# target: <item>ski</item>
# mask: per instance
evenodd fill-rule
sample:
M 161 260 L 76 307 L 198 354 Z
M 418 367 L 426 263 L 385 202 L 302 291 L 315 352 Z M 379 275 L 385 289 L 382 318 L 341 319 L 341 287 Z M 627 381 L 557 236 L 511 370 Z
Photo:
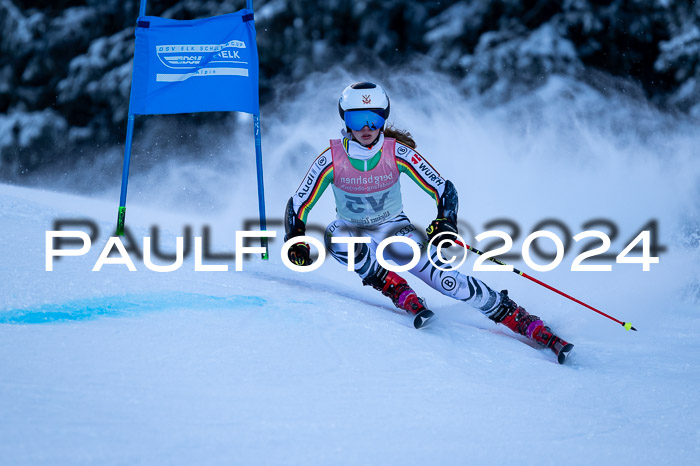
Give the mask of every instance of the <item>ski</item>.
M 553 340 L 547 346 L 554 352 L 557 358 L 559 364 L 564 364 L 569 354 L 572 350 L 574 346 L 573 344 L 569 343 L 555 335 L 552 336 Z
M 563 365 L 566 361 L 570 352 L 573 349 L 574 345 L 570 343 L 567 343 L 566 345 L 561 348 L 557 354 L 558 363 Z
M 424 309 L 415 315 L 414 322 L 414 327 L 417 329 L 423 328 L 427 325 L 434 315 L 434 313 L 428 309 Z

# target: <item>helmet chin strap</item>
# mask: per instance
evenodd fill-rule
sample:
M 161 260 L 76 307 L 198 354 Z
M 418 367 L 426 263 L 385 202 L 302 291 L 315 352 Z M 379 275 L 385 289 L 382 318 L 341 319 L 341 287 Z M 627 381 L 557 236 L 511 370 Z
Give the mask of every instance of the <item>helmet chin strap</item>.
M 370 147 L 375 145 L 376 144 L 383 133 L 383 132 L 381 129 L 380 131 L 375 139 L 372 143 L 365 147 Z

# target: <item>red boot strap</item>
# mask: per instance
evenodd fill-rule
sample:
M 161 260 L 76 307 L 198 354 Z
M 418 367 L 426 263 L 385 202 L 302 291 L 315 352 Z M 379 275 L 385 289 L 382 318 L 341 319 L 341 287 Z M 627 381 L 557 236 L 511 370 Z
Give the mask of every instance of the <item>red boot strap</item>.
M 399 285 L 403 285 L 407 284 L 406 280 L 401 277 L 393 272 L 389 272 L 386 276 L 384 281 L 383 292 L 387 292 L 393 287 L 398 287 Z

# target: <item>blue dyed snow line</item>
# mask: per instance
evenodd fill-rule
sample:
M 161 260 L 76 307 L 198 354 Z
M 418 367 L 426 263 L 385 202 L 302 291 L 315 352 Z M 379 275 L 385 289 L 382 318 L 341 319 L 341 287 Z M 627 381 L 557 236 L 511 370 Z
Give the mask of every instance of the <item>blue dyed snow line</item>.
M 0 311 L 0 324 L 39 324 L 59 322 L 91 320 L 101 317 L 112 317 L 131 316 L 142 313 L 178 309 L 229 309 L 238 307 L 257 306 L 262 306 L 266 303 L 265 299 L 255 296 L 239 296 L 219 297 L 194 293 L 174 292 L 163 292 L 159 293 L 100 297 L 81 299 L 58 303 L 45 304 L 34 308 Z

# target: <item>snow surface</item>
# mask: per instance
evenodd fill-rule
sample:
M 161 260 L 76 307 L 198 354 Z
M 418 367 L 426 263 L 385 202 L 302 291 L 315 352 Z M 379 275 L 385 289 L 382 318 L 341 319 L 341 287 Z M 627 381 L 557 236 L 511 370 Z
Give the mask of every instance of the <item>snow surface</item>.
M 613 264 L 613 272 L 569 272 L 578 244 L 553 272 L 536 273 L 517 260 L 512 264 L 620 319 L 631 321 L 640 331 L 627 333 L 622 327 L 512 273 L 474 273 L 496 289 L 508 288 L 516 301 L 548 321 L 559 334 L 577 345 L 568 365 L 557 365 L 551 353 L 537 350 L 462 303 L 451 300 L 408 278 L 438 315 L 430 327 L 416 332 L 409 318 L 331 259 L 315 272 L 301 274 L 285 269 L 279 257 L 281 238 L 272 241 L 270 261 L 248 260 L 239 273 L 230 259 L 209 262 L 229 265 L 229 272 L 195 272 L 192 253 L 175 273 L 153 273 L 135 258 L 136 273 L 121 265 L 105 265 L 99 273 L 90 271 L 115 224 L 118 185 L 89 196 L 0 184 L 0 255 L 0 456 L 2 464 L 631 464 L 693 463 L 700 453 L 700 306 L 692 290 L 698 274 L 698 247 L 680 234 L 698 212 L 697 135 L 683 126 L 659 136 L 644 130 L 645 118 L 662 125 L 663 121 L 641 109 L 627 129 L 595 108 L 598 100 L 585 101 L 585 109 L 564 103 L 567 86 L 554 80 L 538 95 L 518 103 L 527 118 L 515 108 L 476 115 L 447 84 L 418 90 L 407 75 L 388 82 L 397 125 L 412 130 L 425 157 L 456 184 L 461 196 L 460 217 L 479 233 L 491 218 L 512 218 L 526 231 L 547 216 L 562 219 L 575 235 L 590 218 L 611 218 L 621 230 L 611 249 L 618 253 L 650 218 L 659 221 L 660 242 L 669 248 L 647 273 L 639 265 Z M 173 161 L 150 173 L 139 173 L 138 156 L 132 167 L 127 226 L 138 242 L 157 224 L 161 248 L 171 252 L 186 223 L 198 237 L 204 224 L 211 226 L 214 253 L 233 252 L 235 230 L 257 215 L 252 160 L 217 176 L 199 162 Z M 271 118 L 264 140 L 268 216 L 275 220 L 313 158 L 337 132 L 331 86 L 319 86 L 284 104 L 297 119 Z M 99 236 L 88 255 L 57 259 L 53 272 L 45 272 L 45 233 L 57 218 L 90 218 L 99 224 Z M 425 226 L 435 214 L 429 198 L 406 179 L 402 181 L 406 211 L 417 224 Z M 329 193 L 311 213 L 310 223 L 323 226 L 334 217 Z M 249 157 L 251 141 L 235 139 L 223 160 Z M 208 198 L 226 199 L 222 206 L 208 208 Z M 98 169 L 84 174 L 102 182 Z M 473 258 L 461 270 L 471 274 Z

